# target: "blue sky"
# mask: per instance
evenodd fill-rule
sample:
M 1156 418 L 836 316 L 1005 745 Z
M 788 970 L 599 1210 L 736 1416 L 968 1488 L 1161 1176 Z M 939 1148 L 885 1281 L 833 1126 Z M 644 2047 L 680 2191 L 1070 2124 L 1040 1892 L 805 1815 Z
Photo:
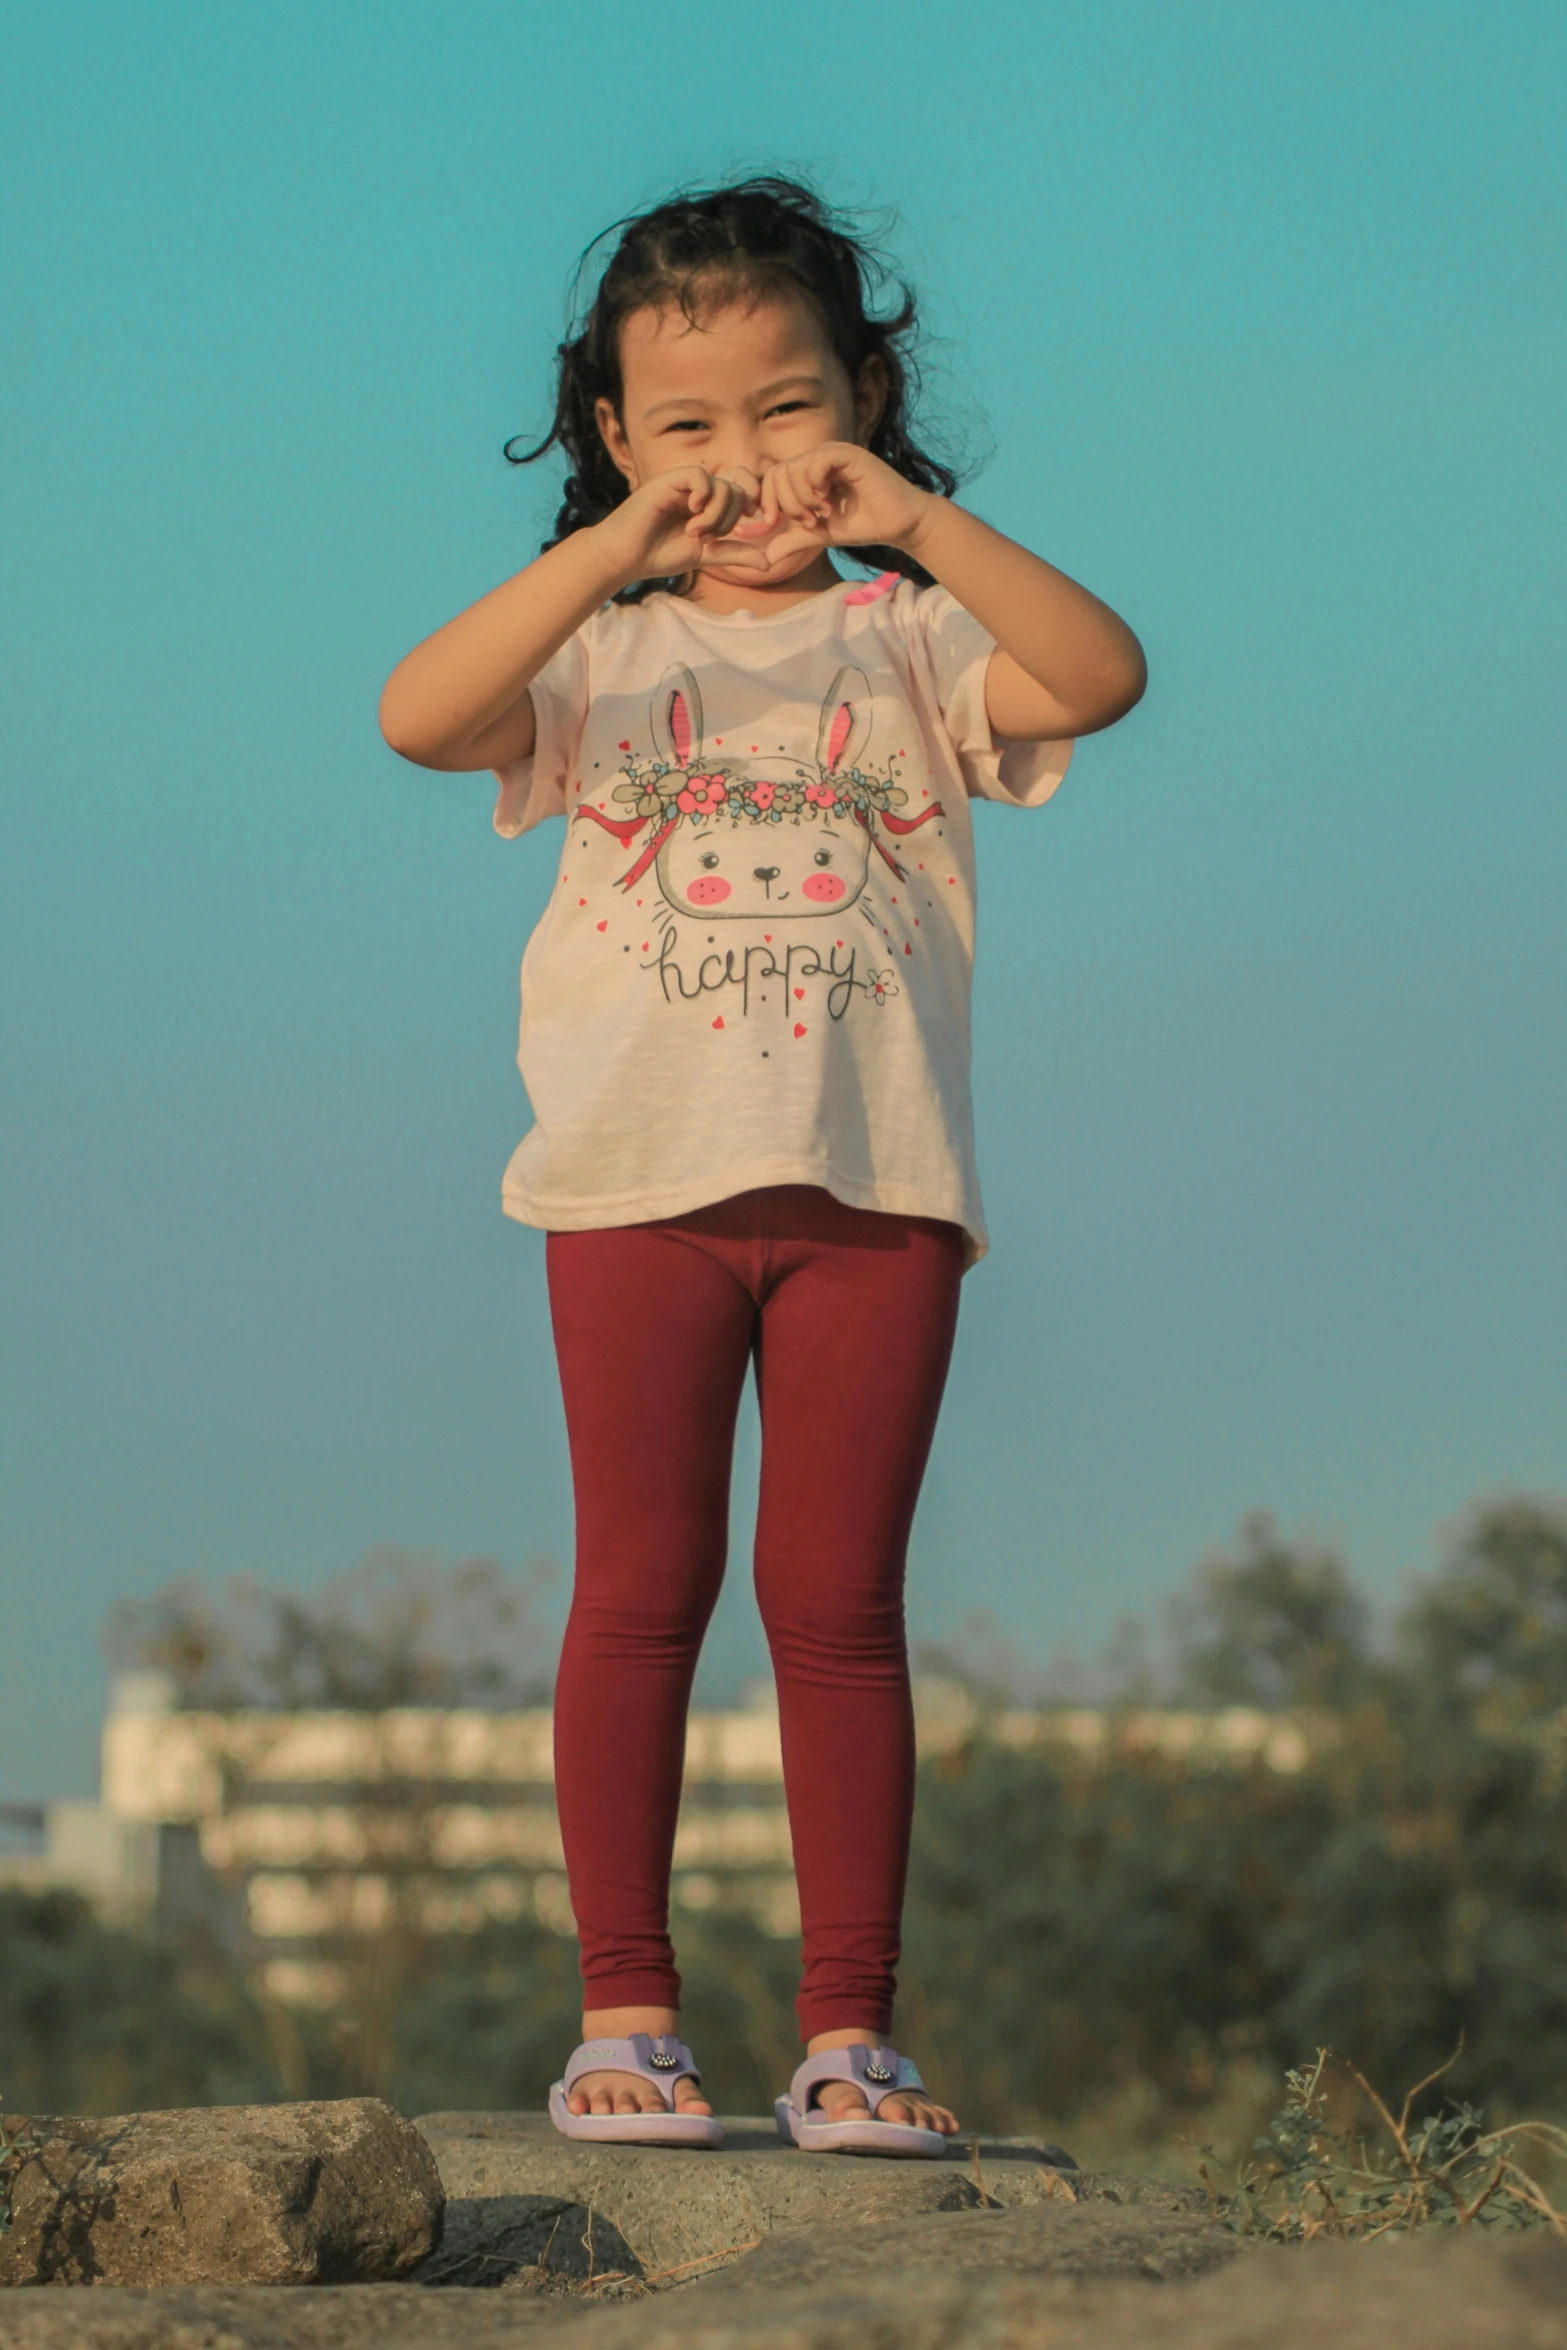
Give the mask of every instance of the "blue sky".
M 976 1099 L 994 1253 L 968 1284 L 956 1374 L 916 1537 L 910 1615 L 927 1638 L 983 1606 L 1038 1657 L 1156 1599 L 1253 1504 L 1335 1534 L 1377 1592 L 1430 1561 L 1432 1529 L 1480 1490 L 1567 1484 L 1563 903 L 1563 14 L 1553 5 L 984 5 L 959 17 L 912 0 L 765 10 L 297 5 L 54 5 L 5 10 L 5 764 L 4 1638 L 0 1794 L 88 1790 L 103 1683 L 95 1636 L 111 1599 L 188 1571 L 316 1581 L 378 1542 L 569 1557 L 570 1509 L 536 1238 L 500 1218 L 500 1170 L 527 1117 L 513 1062 L 516 966 L 559 846 L 494 840 L 486 784 L 404 768 L 375 733 L 378 686 L 406 645 L 530 555 L 554 484 L 504 467 L 500 443 L 543 419 L 570 264 L 600 226 L 673 183 L 754 165 L 803 167 L 839 200 L 895 206 L 893 246 L 925 297 L 934 389 L 954 431 L 994 451 L 968 498 L 1126 611 L 1150 649 L 1152 691 L 1121 729 L 1086 746 L 1046 815 L 984 810 Z M 709 1694 L 761 1661 L 742 1571 L 712 1639 Z

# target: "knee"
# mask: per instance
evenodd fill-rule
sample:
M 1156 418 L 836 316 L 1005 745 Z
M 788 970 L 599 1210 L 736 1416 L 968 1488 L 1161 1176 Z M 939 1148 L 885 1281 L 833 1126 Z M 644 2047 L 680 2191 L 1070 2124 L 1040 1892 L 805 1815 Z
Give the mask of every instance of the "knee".
M 759 1587 L 759 1600 L 764 1626 L 776 1667 L 782 1671 L 858 1668 L 906 1675 L 907 1644 L 901 1589 L 856 1591 L 835 1580 L 827 1589 L 818 1584 L 811 1593 L 766 1593 Z
M 589 1647 L 599 1654 L 628 1654 L 649 1649 L 678 1650 L 699 1645 L 721 1586 L 725 1561 L 722 1544 L 683 1545 L 672 1548 L 648 1539 L 628 1545 L 619 1539 L 613 1546 L 580 1549 L 566 1637 L 567 1650 Z

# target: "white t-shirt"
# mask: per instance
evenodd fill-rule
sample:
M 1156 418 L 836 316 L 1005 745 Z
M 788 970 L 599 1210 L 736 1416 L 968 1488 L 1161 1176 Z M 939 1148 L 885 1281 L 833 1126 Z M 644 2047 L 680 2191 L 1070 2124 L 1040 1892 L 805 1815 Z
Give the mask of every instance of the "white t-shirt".
M 888 575 L 800 601 L 774 616 L 711 613 L 667 593 L 599 610 L 534 679 L 535 756 L 501 769 L 495 829 L 512 838 L 553 814 L 568 817 L 559 879 L 522 960 L 519 1063 L 536 1120 L 507 1167 L 502 1198 L 509 1216 L 553 1231 L 598 1228 L 672 1217 L 761 1186 L 810 1182 L 850 1205 L 960 1223 L 975 1262 L 987 1244 L 973 1149 L 969 1033 L 976 888 L 970 795 L 1028 807 L 1045 802 L 1068 767 L 1070 741 L 994 743 L 985 710 L 985 673 L 995 641 L 946 591 Z

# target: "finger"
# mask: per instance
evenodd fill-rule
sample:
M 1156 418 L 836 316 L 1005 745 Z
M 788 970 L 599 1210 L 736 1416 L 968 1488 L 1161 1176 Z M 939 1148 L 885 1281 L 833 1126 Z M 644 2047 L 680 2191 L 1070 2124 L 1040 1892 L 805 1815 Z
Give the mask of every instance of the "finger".
M 768 476 L 768 485 L 774 510 L 777 515 L 798 519 L 806 512 L 806 505 L 790 462 L 780 462 Z
M 812 502 L 821 514 L 830 518 L 833 511 L 834 496 L 847 469 L 843 452 L 829 445 L 798 460 Z
M 699 502 L 693 504 L 687 526 L 694 537 L 710 537 L 722 535 L 728 526 L 729 515 L 733 500 L 733 492 L 729 484 L 718 477 L 704 476 L 706 485 L 705 494 Z
M 729 481 L 742 500 L 742 512 L 755 513 L 761 497 L 761 484 L 758 477 L 749 469 L 743 466 L 721 471 L 715 478 Z
M 727 538 L 739 528 L 744 529 L 757 501 L 754 493 L 722 476 L 715 478 L 715 504 L 704 518 L 712 537 Z
M 801 551 L 819 552 L 828 541 L 818 523 L 813 527 L 789 527 L 769 539 L 761 551 L 768 567 L 774 567 Z
M 653 486 L 657 489 L 659 506 L 664 511 L 678 512 L 683 508 L 688 512 L 696 510 L 711 494 L 711 478 L 704 467 L 694 466 L 676 469 Z

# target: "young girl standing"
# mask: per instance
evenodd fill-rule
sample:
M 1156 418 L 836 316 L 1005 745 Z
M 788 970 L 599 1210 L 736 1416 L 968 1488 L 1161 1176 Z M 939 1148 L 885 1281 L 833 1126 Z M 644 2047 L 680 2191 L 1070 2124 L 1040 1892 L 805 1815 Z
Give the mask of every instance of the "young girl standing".
M 721 2135 L 684 2042 L 667 1909 L 691 1679 L 724 1570 L 733 1436 L 742 1384 L 754 1361 L 763 1433 L 755 1583 L 774 1664 L 803 1933 L 802 2064 L 779 2108 L 779 2128 L 805 2147 L 939 2154 L 958 2125 L 889 2042 L 913 1790 L 914 1748 L 902 1599 L 907 1539 L 949 1363 L 961 1276 L 987 1246 L 971 1141 L 969 1010 L 976 902 L 971 798 L 1033 808 L 1061 781 L 1075 737 L 1112 725 L 1142 694 L 1145 663 L 1132 631 L 1089 591 L 950 502 L 956 480 L 909 437 L 910 300 L 878 317 L 870 256 L 807 190 L 770 178 L 677 198 L 625 224 L 580 332 L 563 346 L 553 433 L 572 467 L 554 537 L 537 560 L 439 630 L 399 664 L 381 705 L 388 743 L 427 768 L 498 770 L 502 835 L 565 816 L 561 874 L 523 960 L 520 1064 L 536 1118 L 505 1176 L 506 1212 L 543 1230 L 577 1504 L 576 1580 L 555 1701 L 558 1804 L 585 1979 L 584 2036 L 550 2102 L 567 2135 L 715 2145 Z M 833 547 L 880 574 L 859 584 L 834 568 Z

